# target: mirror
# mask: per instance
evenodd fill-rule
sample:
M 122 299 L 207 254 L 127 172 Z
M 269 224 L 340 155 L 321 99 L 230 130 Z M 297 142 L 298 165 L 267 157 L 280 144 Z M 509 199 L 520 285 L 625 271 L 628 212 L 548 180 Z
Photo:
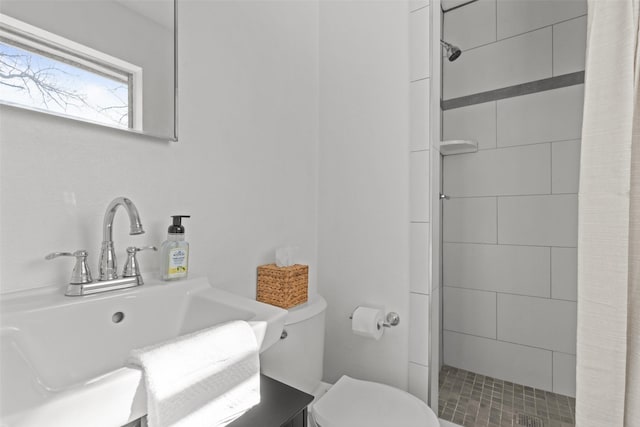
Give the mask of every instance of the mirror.
M 175 141 L 177 136 L 176 0 L 3 0 L 0 4 L 0 103 L 17 108 L 22 108 Z

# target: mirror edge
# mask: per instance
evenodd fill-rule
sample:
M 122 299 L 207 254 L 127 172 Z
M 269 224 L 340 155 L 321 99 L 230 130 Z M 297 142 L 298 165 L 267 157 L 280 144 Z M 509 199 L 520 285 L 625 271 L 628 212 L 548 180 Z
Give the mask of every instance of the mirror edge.
M 178 64 L 179 60 L 178 53 L 179 46 L 178 45 L 178 0 L 173 0 L 174 6 L 174 115 L 173 138 L 170 139 L 169 142 L 178 142 L 178 127 L 179 123 L 178 100 L 179 95 L 178 90 Z
M 172 135 L 159 135 L 133 129 L 126 129 L 118 127 L 101 124 L 90 121 L 51 112 L 46 112 L 14 105 L 8 103 L 0 102 L 0 110 L 5 108 L 18 110 L 39 115 L 43 114 L 65 120 L 70 120 L 76 123 L 81 123 L 113 130 L 117 132 L 123 132 L 129 135 L 137 135 L 155 140 L 167 142 L 178 142 L 178 119 L 179 115 L 178 108 L 178 17 L 178 0 L 173 0 L 174 19 L 173 45 L 174 55 L 174 62 L 173 66 L 174 72 L 173 82 L 174 86 L 173 91 L 173 128 Z

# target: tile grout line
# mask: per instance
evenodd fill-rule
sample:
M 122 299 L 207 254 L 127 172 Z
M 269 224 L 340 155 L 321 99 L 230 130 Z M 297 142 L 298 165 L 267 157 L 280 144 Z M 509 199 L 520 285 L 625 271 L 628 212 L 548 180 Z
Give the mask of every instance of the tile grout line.
M 548 248 L 546 247 L 569 249 L 577 249 L 577 246 L 547 245 L 523 244 L 507 243 L 503 243 L 479 242 L 457 241 L 450 241 L 444 240 L 443 243 L 450 244 L 480 245 L 495 246 L 510 246 L 525 247 Z
M 496 245 L 498 245 L 500 244 L 499 235 L 499 207 L 498 196 L 496 196 Z
M 554 76 L 555 76 L 554 70 L 554 29 L 555 25 L 551 25 L 551 75 Z
M 553 147 L 553 143 L 549 141 L 549 152 L 550 166 L 549 175 L 550 179 L 549 188 L 549 195 L 553 195 Z
M 410 14 L 413 13 L 417 12 L 426 8 L 430 7 L 430 1 L 427 5 L 419 7 L 419 8 L 412 10 L 409 11 Z
M 495 149 L 499 148 L 498 147 L 498 143 L 499 129 L 498 124 L 499 126 L 498 111 L 498 104 L 497 100 L 494 101 L 494 107 L 495 115 L 494 113 L 495 127 Z
M 498 39 L 498 1 L 496 0 L 494 0 L 494 4 L 495 22 L 495 42 L 496 44 L 499 40 Z
M 572 300 L 559 298 L 547 297 L 540 296 L 527 294 L 522 294 L 510 292 L 493 290 L 488 290 L 475 288 L 471 288 L 463 286 L 457 285 L 443 284 L 443 288 L 450 288 L 454 289 L 465 290 L 475 292 L 496 293 L 513 296 L 529 298 L 535 298 L 539 299 L 556 301 L 577 303 L 577 300 Z M 416 292 L 411 291 L 415 294 Z
M 532 193 L 528 194 L 508 194 L 478 195 L 474 195 L 454 196 L 448 195 L 450 200 L 469 199 L 494 198 L 493 197 L 503 198 L 526 197 L 547 197 L 558 198 L 555 196 L 577 196 L 579 193 L 557 193 L 553 194 L 543 193 Z
M 549 275 L 549 294 L 551 299 L 553 299 L 553 289 L 552 285 L 553 279 L 553 265 L 552 248 L 550 245 L 549 250 L 549 268 L 550 266 Z M 550 193 L 553 194 L 553 145 L 554 144 L 550 143 Z M 552 385 L 553 383 L 553 372 L 552 374 Z M 553 361 L 552 364 L 553 365 Z
M 462 50 L 463 53 L 468 52 L 502 42 L 508 40 L 516 38 L 536 32 L 547 28 L 551 27 L 552 31 L 554 26 L 558 25 L 574 20 L 584 17 L 589 16 L 586 14 L 581 14 L 583 15 L 576 16 L 559 21 L 536 28 L 520 33 L 515 34 L 502 38 L 498 39 L 497 30 L 497 23 L 496 26 L 496 32 L 495 36 L 496 40 L 491 42 L 485 43 Z M 496 23 L 498 22 L 497 13 L 497 4 L 496 7 Z
M 549 247 L 549 259 L 550 265 L 549 263 L 550 268 L 549 273 L 549 294 L 551 298 L 552 300 L 553 298 L 553 285 L 552 287 L 553 281 L 553 257 L 552 255 L 553 251 L 553 247 Z
M 524 147 L 549 143 L 569 142 L 576 141 L 580 142 L 581 138 L 568 138 L 570 139 L 548 140 L 531 142 L 509 145 L 498 145 L 491 147 L 481 148 L 483 147 L 478 147 L 478 151 L 474 153 L 455 154 L 455 156 L 459 156 L 470 155 L 474 154 L 478 152 L 489 152 L 498 149 Z M 498 101 L 489 101 L 497 104 Z M 497 125 L 497 118 L 496 120 L 496 127 Z M 450 110 L 456 110 L 456 108 Z M 459 107 L 462 108 L 467 108 L 465 107 Z
M 520 346 L 532 349 L 540 350 L 552 353 L 552 352 L 557 351 L 551 349 L 545 348 L 519 343 L 497 339 L 489 338 L 485 336 L 473 335 L 473 334 L 457 331 L 446 329 L 442 330 L 445 331 L 466 336 L 478 338 L 488 340 Z M 558 352 L 566 354 L 573 356 L 575 355 L 561 351 Z

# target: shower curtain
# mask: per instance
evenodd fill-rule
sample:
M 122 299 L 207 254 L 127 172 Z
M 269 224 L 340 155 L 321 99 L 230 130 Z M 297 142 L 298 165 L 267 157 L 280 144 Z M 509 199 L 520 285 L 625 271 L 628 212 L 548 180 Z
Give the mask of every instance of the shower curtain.
M 633 427 L 640 426 L 640 168 L 639 41 L 639 0 L 589 0 L 584 114 L 583 123 L 579 201 L 577 377 L 576 427 Z

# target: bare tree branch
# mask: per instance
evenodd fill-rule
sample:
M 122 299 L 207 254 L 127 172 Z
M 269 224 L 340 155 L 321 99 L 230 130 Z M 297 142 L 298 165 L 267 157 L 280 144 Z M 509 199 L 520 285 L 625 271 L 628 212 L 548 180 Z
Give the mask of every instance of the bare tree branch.
M 56 66 L 51 64 L 34 66 L 32 62 L 32 56 L 28 54 L 15 54 L 0 50 L 0 86 L 6 87 L 25 92 L 33 100 L 42 104 L 45 108 L 50 109 L 52 104 L 66 112 L 72 107 L 77 108 L 86 107 L 101 114 L 117 123 L 127 123 L 129 110 L 127 101 L 123 100 L 118 94 L 118 90 L 127 89 L 124 85 L 116 86 L 108 90 L 114 98 L 115 105 L 102 106 L 89 104 L 87 94 L 79 93 L 75 88 L 69 88 L 65 82 L 60 80 L 60 75 L 65 75 L 71 78 L 75 76 Z

